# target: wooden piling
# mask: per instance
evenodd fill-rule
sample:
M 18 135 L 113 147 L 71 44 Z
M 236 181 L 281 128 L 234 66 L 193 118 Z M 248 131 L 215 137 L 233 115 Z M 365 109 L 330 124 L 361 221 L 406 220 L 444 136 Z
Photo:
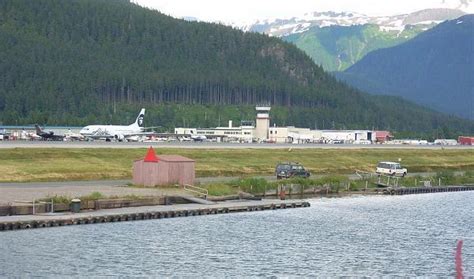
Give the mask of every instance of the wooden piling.
M 405 187 L 389 188 L 385 189 L 383 193 L 387 195 L 398 195 L 421 194 L 432 193 L 449 192 L 470 191 L 474 191 L 474 185 L 466 185 L 464 186 L 444 186 L 438 187 L 440 186 L 434 187 L 408 187 L 410 188 Z

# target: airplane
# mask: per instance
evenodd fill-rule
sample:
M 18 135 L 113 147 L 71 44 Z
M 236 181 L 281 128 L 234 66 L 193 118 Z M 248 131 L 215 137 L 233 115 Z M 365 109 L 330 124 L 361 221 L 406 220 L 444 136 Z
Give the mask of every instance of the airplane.
M 9 138 L 11 134 L 11 133 L 6 130 L 7 129 L 1 128 L 0 129 L 0 140 L 2 140 L 9 139 Z
M 143 142 L 144 140 L 144 136 L 136 135 L 132 135 L 134 136 L 127 136 L 127 141 L 130 142 Z
M 24 128 L 21 132 L 20 137 L 21 140 L 39 140 L 43 138 L 35 133 L 37 132 L 27 132 Z
M 194 141 L 199 141 L 201 142 L 207 140 L 207 137 L 204 135 L 196 135 L 192 132 L 194 131 L 192 130 L 189 132 L 191 133 L 190 138 Z
M 184 136 L 183 137 L 179 137 L 178 140 L 180 141 L 184 141 L 189 142 L 187 141 L 192 141 L 192 139 L 188 137 Z
M 115 140 L 120 141 L 126 141 L 134 136 L 142 136 L 151 134 L 153 133 L 144 132 L 144 120 L 145 110 L 146 109 L 142 108 L 134 123 L 127 125 L 88 125 L 81 129 L 80 134 L 88 139 L 104 139 L 107 141 Z
M 42 140 L 47 140 L 60 141 L 64 140 L 64 136 L 62 135 L 55 135 L 53 131 L 46 132 L 42 130 L 42 128 L 37 124 L 35 124 L 36 134 L 38 136 L 40 136 Z
M 72 132 L 70 128 L 67 133 L 64 134 L 64 140 L 69 141 L 75 141 L 75 140 L 79 141 L 84 140 L 84 136 L 80 134 Z

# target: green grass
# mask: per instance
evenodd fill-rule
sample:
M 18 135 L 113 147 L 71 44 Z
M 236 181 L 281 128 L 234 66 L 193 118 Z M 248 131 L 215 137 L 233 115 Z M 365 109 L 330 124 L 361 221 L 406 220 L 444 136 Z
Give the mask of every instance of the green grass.
M 53 196 L 48 196 L 45 198 L 40 199 L 37 201 L 51 202 L 52 200 L 54 204 L 68 204 L 71 202 L 72 198 L 68 196 L 62 195 L 55 195 Z
M 231 185 L 221 183 L 217 184 L 211 184 L 202 186 L 208 190 L 210 196 L 225 196 L 238 194 L 239 190 L 238 188 Z
M 373 177 L 368 179 L 351 180 L 347 177 L 338 175 L 330 175 L 314 179 L 299 178 L 287 179 L 270 182 L 261 178 L 244 178 L 225 183 L 210 184 L 205 186 L 208 189 L 211 196 L 218 196 L 235 194 L 241 191 L 254 194 L 262 194 L 267 191 L 273 190 L 282 185 L 298 185 L 302 186 L 306 189 L 315 187 L 321 189 L 329 188 L 333 193 L 352 191 L 361 191 L 366 188 L 371 189 L 376 188 L 377 177 Z M 423 181 L 431 181 L 431 186 L 437 186 L 440 181 L 442 186 L 447 185 L 459 185 L 474 184 L 474 171 L 467 171 L 461 175 L 456 175 L 451 171 L 443 171 L 428 177 L 423 177 L 419 176 L 399 178 L 399 186 L 412 187 L 418 186 L 419 187 L 423 186 Z
M 123 199 L 136 201 L 142 199 L 143 197 L 144 196 L 140 196 L 133 194 L 127 194 L 129 195 L 119 196 L 110 196 L 106 198 L 111 199 Z
M 82 202 L 89 201 L 93 201 L 106 198 L 106 196 L 99 192 L 92 192 L 91 194 L 84 196 L 76 197 L 72 197 L 64 195 L 59 195 L 49 196 L 39 200 L 49 202 L 50 202 L 52 199 L 55 204 L 61 204 L 59 203 L 65 204 L 69 204 L 72 199 L 75 198 L 79 198 Z
M 283 161 L 297 161 L 301 163 L 313 174 L 349 174 L 357 170 L 373 171 L 378 161 L 397 161 L 400 157 L 402 165 L 406 166 L 409 172 L 427 172 L 465 170 L 474 170 L 474 149 L 465 150 L 445 149 L 315 149 L 183 149 L 162 149 L 156 148 L 157 154 L 176 154 L 191 158 L 196 161 L 196 173 L 198 177 L 219 176 L 230 176 L 249 177 L 259 175 L 273 175 L 276 163 Z M 138 159 L 143 158 L 146 153 L 146 149 L 114 149 L 110 148 L 96 149 L 81 149 L 45 148 L 41 149 L 19 148 L 0 150 L 0 182 L 54 181 L 77 180 L 131 179 L 132 161 Z
M 50 202 L 52 199 L 55 204 L 69 204 L 73 198 L 77 198 L 81 200 L 81 202 L 94 201 L 104 199 L 120 199 L 135 200 L 139 200 L 143 197 L 132 194 L 121 196 L 106 196 L 100 192 L 93 192 L 88 195 L 77 197 L 72 197 L 65 195 L 59 195 L 49 196 L 45 198 L 40 199 L 39 201 L 41 201 Z

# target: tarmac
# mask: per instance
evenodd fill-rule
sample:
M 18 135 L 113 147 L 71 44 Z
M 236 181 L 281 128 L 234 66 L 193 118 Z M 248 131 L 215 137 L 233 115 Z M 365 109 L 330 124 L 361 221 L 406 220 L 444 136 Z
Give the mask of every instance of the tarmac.
M 121 181 L 81 181 L 77 182 L 43 182 L 39 183 L 35 182 L 31 183 L 0 183 L 0 204 L 20 204 L 48 197 L 59 196 L 66 196 L 72 198 L 90 195 L 92 192 L 99 192 L 105 196 L 110 197 L 114 196 L 121 197 L 129 195 L 156 197 L 166 195 L 190 195 L 178 187 L 160 188 L 146 188 L 128 187 Z
M 0 141 L 0 148 L 146 148 L 152 146 L 155 148 L 189 148 L 194 149 L 198 148 L 209 149 L 294 149 L 439 149 L 473 149 L 474 146 L 460 145 L 451 146 L 429 145 L 411 145 L 379 144 L 314 144 L 310 143 L 306 144 L 289 144 L 267 143 L 228 143 L 206 142 L 128 142 L 82 141 Z

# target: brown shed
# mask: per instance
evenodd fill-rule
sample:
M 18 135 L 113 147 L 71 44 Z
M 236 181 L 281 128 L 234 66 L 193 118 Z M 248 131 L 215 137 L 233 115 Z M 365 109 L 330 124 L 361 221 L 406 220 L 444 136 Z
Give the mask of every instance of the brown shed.
M 157 158 L 152 148 L 150 148 L 145 159 L 133 161 L 133 183 L 139 185 L 149 186 L 177 184 L 181 185 L 188 184 L 193 185 L 195 177 L 195 161 L 185 157 L 177 155 L 161 155 Z

